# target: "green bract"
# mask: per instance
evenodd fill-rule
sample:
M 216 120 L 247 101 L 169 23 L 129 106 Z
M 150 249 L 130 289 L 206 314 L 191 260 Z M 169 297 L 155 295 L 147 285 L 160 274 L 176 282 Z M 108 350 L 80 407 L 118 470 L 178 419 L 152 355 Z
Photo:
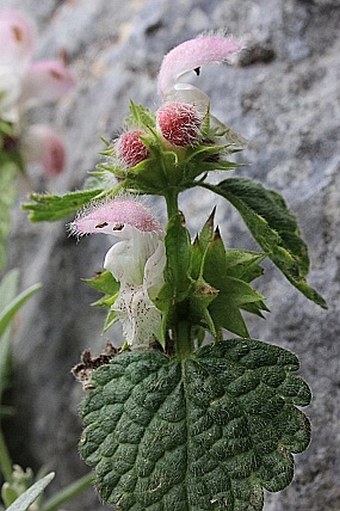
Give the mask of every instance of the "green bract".
M 308 420 L 296 406 L 306 406 L 310 400 L 310 392 L 305 382 L 293 373 L 300 367 L 295 355 L 280 348 L 250 339 L 231 339 L 201 348 L 184 359 L 170 358 L 156 351 L 123 353 L 95 372 L 91 382 L 94 388 L 83 403 L 81 412 L 85 428 L 80 443 L 81 455 L 89 465 L 95 467 L 96 484 L 103 502 L 115 505 L 117 510 L 149 511 L 153 510 L 176 511 L 226 510 L 230 511 L 261 510 L 263 505 L 263 489 L 277 492 L 289 484 L 293 475 L 293 453 L 301 452 L 309 444 L 310 432 Z

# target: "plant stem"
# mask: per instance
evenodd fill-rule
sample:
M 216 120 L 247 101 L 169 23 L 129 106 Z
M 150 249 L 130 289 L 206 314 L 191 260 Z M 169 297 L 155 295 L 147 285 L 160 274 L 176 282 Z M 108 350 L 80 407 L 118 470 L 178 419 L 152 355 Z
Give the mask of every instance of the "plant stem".
M 177 356 L 181 359 L 187 358 L 185 357 L 192 352 L 193 348 L 191 336 L 190 334 L 191 326 L 189 322 L 185 320 L 179 320 L 176 325 L 175 338 L 175 347 Z
M 178 213 L 178 192 L 170 189 L 165 197 L 167 206 L 168 221 L 170 218 Z
M 83 491 L 87 489 L 92 486 L 93 480 L 93 473 L 86 474 L 87 475 L 72 483 L 50 498 L 41 506 L 41 511 L 55 511 L 59 509 L 62 505 L 70 500 L 76 496 Z
M 12 463 L 3 434 L 1 427 L 0 428 L 0 469 L 4 477 L 7 482 L 12 482 L 13 477 L 12 474 L 13 472 Z
M 174 338 L 175 349 L 177 356 L 181 359 L 185 359 L 189 353 L 191 353 L 193 349 L 193 345 L 191 337 L 191 324 L 186 320 L 180 319 L 180 315 L 175 322 L 173 330 Z M 165 196 L 167 207 L 168 221 L 173 217 L 179 213 L 178 204 L 178 191 L 170 188 Z

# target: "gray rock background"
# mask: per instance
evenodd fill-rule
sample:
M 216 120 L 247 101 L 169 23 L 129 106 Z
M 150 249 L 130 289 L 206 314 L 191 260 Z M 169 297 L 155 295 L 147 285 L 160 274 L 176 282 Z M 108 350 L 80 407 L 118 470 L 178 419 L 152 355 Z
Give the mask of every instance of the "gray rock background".
M 338 339 L 340 335 L 340 237 L 339 100 L 340 6 L 338 0 L 130 0 L 43 0 L 1 0 L 0 5 L 23 9 L 35 19 L 40 35 L 37 57 L 50 57 L 65 49 L 78 83 L 77 88 L 54 109 L 48 108 L 34 114 L 40 118 L 50 118 L 63 133 L 69 148 L 68 170 L 55 182 L 45 182 L 31 169 L 33 187 L 58 193 L 81 186 L 87 170 L 93 169 L 102 146 L 100 135 L 110 136 L 120 128 L 130 98 L 156 109 L 155 78 L 164 53 L 179 43 L 203 31 L 221 29 L 247 39 L 249 49 L 237 67 L 213 66 L 203 69 L 199 84 L 211 96 L 213 113 L 249 139 L 249 146 L 241 158 L 252 164 L 240 172 L 282 192 L 297 215 L 310 251 L 312 266 L 310 281 L 327 299 L 330 308 L 326 313 L 297 293 L 270 264 L 259 289 L 266 295 L 272 312 L 266 321 L 250 320 L 252 337 L 274 342 L 297 353 L 302 363 L 301 372 L 313 388 L 314 400 L 308 411 L 313 427 L 313 441 L 307 452 L 297 457 L 295 482 L 281 494 L 266 494 L 265 511 L 338 511 L 340 507 L 340 351 Z M 40 280 L 45 286 L 20 315 L 14 349 L 14 385 L 10 398 L 18 414 L 7 426 L 7 434 L 16 462 L 36 468 L 43 464 L 57 471 L 53 491 L 88 471 L 77 455 L 77 444 L 81 428 L 76 412 L 82 392 L 69 373 L 70 367 L 78 361 L 80 352 L 89 346 L 98 352 L 106 340 L 99 335 L 103 318 L 100 312 L 88 307 L 97 296 L 79 280 L 100 270 L 108 239 L 100 236 L 84 239 L 79 245 L 67 237 L 64 223 L 31 225 L 18 206 L 15 211 L 10 246 L 11 265 L 22 268 L 22 288 Z M 239 217 L 229 206 L 219 203 L 218 218 L 229 246 L 252 246 Z M 208 192 L 194 191 L 183 196 L 181 207 L 192 219 L 189 224 L 193 232 L 198 229 L 212 208 L 214 200 Z M 65 506 L 70 511 L 102 509 L 92 490 Z M 20 197 L 22 201 L 31 185 L 22 183 Z

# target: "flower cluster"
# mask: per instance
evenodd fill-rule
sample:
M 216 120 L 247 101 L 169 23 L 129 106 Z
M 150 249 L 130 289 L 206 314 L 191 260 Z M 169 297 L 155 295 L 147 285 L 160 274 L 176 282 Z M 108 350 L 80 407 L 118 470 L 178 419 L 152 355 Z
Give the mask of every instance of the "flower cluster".
M 17 147 L 25 163 L 39 162 L 48 176 L 55 176 L 63 170 L 65 162 L 65 147 L 61 138 L 51 127 L 44 125 L 27 125 L 26 115 L 29 108 L 44 103 L 57 101 L 74 86 L 74 80 L 70 72 L 61 60 L 45 60 L 33 62 L 32 57 L 35 45 L 35 32 L 31 23 L 22 13 L 14 10 L 1 10 L 0 18 L 0 119 L 12 127 L 11 143 Z M 6 139 L 4 145 L 6 149 Z
M 158 78 L 158 89 L 161 105 L 156 114 L 156 128 L 167 146 L 175 150 L 181 148 L 196 145 L 200 140 L 200 131 L 203 120 L 209 111 L 210 103 L 209 97 L 201 90 L 189 83 L 182 81 L 184 75 L 195 70 L 198 75 L 203 64 L 224 62 L 242 50 L 242 45 L 231 37 L 212 36 L 198 38 L 184 42 L 169 52 L 163 59 Z M 132 167 L 143 161 L 149 157 L 149 152 L 142 138 L 148 134 L 139 129 L 133 129 L 123 134 L 116 142 L 116 152 L 121 163 L 127 167 Z

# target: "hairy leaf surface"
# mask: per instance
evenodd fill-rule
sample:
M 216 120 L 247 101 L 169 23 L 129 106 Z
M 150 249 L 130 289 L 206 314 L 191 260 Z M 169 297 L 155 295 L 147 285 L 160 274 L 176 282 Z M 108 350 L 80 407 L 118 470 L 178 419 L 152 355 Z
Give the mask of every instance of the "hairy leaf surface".
M 305 382 L 293 373 L 300 367 L 296 356 L 281 348 L 251 339 L 233 339 L 202 347 L 184 360 L 172 359 L 157 351 L 125 352 L 94 372 L 92 380 L 93 388 L 82 404 L 82 416 L 85 427 L 80 447 L 82 457 L 91 466 L 95 467 L 96 486 L 104 502 L 115 505 L 117 511 L 201 511 L 205 510 L 258 511 L 263 508 L 263 489 L 273 492 L 279 491 L 289 484 L 293 476 L 293 454 L 303 451 L 309 443 L 310 431 L 308 420 L 296 406 L 306 406 L 310 400 L 310 392 Z
M 33 202 L 29 203 L 23 204 L 23 208 L 25 211 L 29 211 L 29 218 L 32 222 L 47 221 L 56 221 L 67 217 L 75 213 L 82 207 L 98 196 L 103 191 L 99 189 L 92 189 L 88 190 L 78 191 L 68 193 L 62 196 L 33 193 L 30 196 Z

